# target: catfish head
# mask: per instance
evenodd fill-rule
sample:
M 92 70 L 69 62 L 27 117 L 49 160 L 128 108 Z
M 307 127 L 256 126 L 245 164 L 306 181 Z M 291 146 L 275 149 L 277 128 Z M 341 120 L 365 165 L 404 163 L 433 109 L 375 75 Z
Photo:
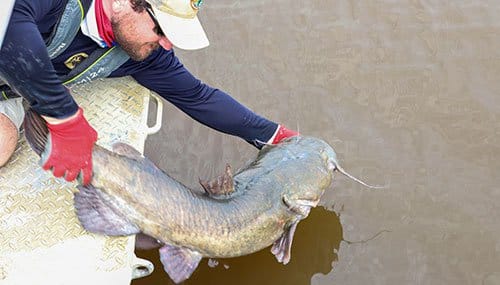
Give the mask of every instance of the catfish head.
M 301 137 L 293 137 L 279 144 L 288 144 L 288 154 L 294 158 L 294 163 L 288 163 L 286 176 L 293 179 L 289 181 L 295 181 L 288 184 L 284 190 L 282 198 L 283 202 L 288 208 L 297 214 L 285 225 L 283 235 L 274 242 L 271 251 L 279 262 L 286 264 L 290 261 L 291 253 L 291 247 L 295 230 L 299 222 L 307 217 L 311 209 L 317 206 L 325 190 L 331 185 L 334 173 L 337 171 L 345 175 L 359 183 L 370 188 L 382 188 L 382 187 L 369 185 L 347 173 L 344 169 L 339 166 L 336 153 L 330 145 L 323 141 L 315 138 Z
M 298 158 L 295 167 L 290 167 L 290 171 L 289 175 L 296 181 L 301 181 L 296 185 L 292 185 L 283 193 L 283 201 L 289 208 L 306 217 L 312 207 L 317 206 L 324 192 L 332 183 L 334 173 L 337 171 L 351 179 L 369 188 L 385 188 L 382 186 L 372 186 L 362 181 L 348 173 L 339 165 L 336 152 L 329 144 L 322 140 L 306 137 L 297 137 L 289 139 L 291 144 L 294 139 L 295 147 L 293 154 Z
M 298 137 L 296 142 L 297 148 L 295 152 L 298 159 L 295 168 L 291 169 L 289 174 L 294 176 L 294 181 L 299 181 L 298 183 L 290 185 L 283 193 L 283 202 L 292 210 L 296 212 L 304 218 L 309 214 L 310 209 L 317 206 L 324 192 L 332 183 L 334 170 L 331 165 L 336 165 L 337 157 L 335 152 L 332 147 L 325 142 L 321 140 L 305 137 Z

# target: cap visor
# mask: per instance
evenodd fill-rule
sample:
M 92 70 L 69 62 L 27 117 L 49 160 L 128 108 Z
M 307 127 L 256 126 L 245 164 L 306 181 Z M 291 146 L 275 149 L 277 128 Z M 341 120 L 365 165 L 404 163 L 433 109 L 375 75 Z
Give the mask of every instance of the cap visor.
M 194 50 L 204 48 L 209 45 L 208 39 L 200 22 L 197 17 L 191 19 L 187 19 L 171 15 L 153 7 L 156 16 L 162 30 L 173 45 L 181 49 L 188 50 Z

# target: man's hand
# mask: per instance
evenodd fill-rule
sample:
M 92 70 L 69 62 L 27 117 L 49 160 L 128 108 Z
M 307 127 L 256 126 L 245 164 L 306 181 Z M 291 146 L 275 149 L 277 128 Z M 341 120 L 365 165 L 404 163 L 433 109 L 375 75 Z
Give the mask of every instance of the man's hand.
M 282 125 L 279 125 L 278 129 L 271 144 L 277 144 L 279 143 L 283 140 L 290 137 L 297 136 L 299 135 L 299 133 L 295 131 L 287 129 L 287 128 Z
M 97 138 L 97 132 L 92 128 L 83 115 L 83 111 L 80 107 L 76 114 L 65 120 L 60 120 L 44 117 L 47 122 L 47 126 L 49 131 L 49 138 L 45 150 L 42 154 L 41 159 L 43 169 L 52 170 L 54 177 L 64 177 L 68 181 L 74 181 L 79 175 L 84 185 L 90 183 L 92 175 L 92 150 Z

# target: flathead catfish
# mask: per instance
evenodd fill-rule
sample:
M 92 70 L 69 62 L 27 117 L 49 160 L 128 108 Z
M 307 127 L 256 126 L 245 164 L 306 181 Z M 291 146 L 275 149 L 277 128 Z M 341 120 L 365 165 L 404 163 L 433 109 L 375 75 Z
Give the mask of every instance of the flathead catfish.
M 174 282 L 178 283 L 190 277 L 203 257 L 225 258 L 250 254 L 272 245 L 271 251 L 280 263 L 289 263 L 292 241 L 297 224 L 308 216 L 310 209 L 318 204 L 323 193 L 331 184 L 335 170 L 343 171 L 338 165 L 335 152 L 325 141 L 310 137 L 294 137 L 274 146 L 265 146 L 258 154 L 256 159 L 232 176 L 229 166 L 225 174 L 211 182 L 201 182 L 206 194 L 199 194 L 189 189 L 162 171 L 131 147 L 124 144 L 115 145 L 113 153 L 95 144 L 93 152 L 94 175 L 90 186 L 79 186 L 74 198 L 76 212 L 83 227 L 90 232 L 116 236 L 139 234 L 148 236 L 160 246 L 160 257 L 166 271 Z M 48 139 L 44 120 L 32 111 L 28 111 L 25 120 L 25 136 L 32 147 L 40 156 Z

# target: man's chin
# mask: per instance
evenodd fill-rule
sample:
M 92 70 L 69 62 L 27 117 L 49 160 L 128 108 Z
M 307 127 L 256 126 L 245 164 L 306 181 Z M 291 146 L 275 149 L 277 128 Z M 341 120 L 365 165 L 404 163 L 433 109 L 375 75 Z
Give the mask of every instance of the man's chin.
M 150 50 L 143 52 L 139 53 L 137 50 L 131 49 L 127 49 L 122 47 L 132 60 L 137 61 L 143 61 L 149 57 L 156 49 Z
M 132 60 L 137 61 L 143 61 L 153 52 L 151 52 L 145 53 L 147 54 L 141 53 L 142 54 L 135 52 L 137 51 L 128 51 L 125 49 L 124 49 L 127 54 Z
M 143 61 L 148 57 L 146 56 L 141 56 L 128 54 L 131 59 L 135 61 Z

